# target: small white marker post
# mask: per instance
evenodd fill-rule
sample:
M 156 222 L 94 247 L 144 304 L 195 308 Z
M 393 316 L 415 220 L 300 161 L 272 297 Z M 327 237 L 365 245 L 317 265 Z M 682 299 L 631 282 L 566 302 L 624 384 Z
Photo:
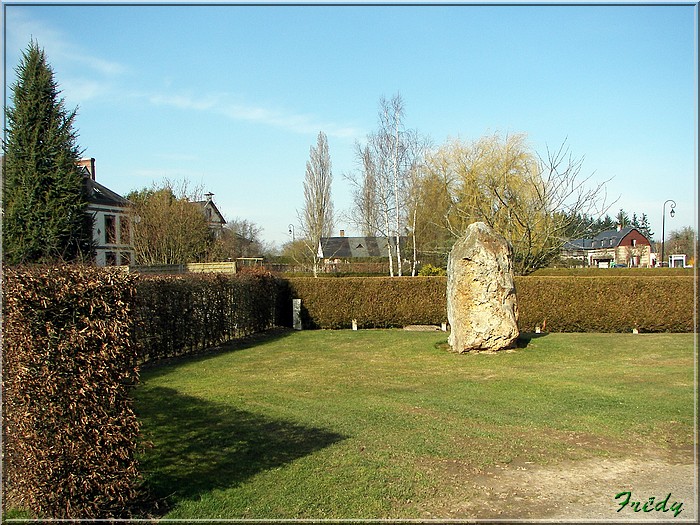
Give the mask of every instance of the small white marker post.
M 354 319 L 352 321 L 352 329 L 353 331 L 357 331 L 358 330 L 357 321 L 358 320 Z

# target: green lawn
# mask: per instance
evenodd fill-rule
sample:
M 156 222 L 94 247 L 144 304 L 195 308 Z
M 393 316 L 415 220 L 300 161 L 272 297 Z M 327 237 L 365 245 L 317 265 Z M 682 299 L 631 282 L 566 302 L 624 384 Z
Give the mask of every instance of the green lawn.
M 519 349 L 495 354 L 458 355 L 445 351 L 446 334 L 391 330 L 282 332 L 226 351 L 145 370 L 135 398 L 145 437 L 153 443 L 140 461 L 150 491 L 169 506 L 168 518 L 421 518 L 433 498 L 449 498 L 453 488 L 435 466 L 454 461 L 464 475 L 516 460 L 545 465 L 568 459 L 626 455 L 632 448 L 659 447 L 674 449 L 693 444 L 694 349 L 693 334 L 552 334 L 524 340 Z

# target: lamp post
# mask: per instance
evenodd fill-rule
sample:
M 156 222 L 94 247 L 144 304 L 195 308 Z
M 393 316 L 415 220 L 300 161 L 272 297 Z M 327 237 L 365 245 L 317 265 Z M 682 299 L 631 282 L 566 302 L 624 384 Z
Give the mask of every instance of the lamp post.
M 665 213 L 666 204 L 670 203 L 670 215 L 672 219 L 676 213 L 674 209 L 676 205 L 675 200 L 669 199 L 664 202 L 663 206 L 662 229 L 662 243 L 661 264 L 662 268 L 665 260 L 665 222 L 666 211 Z
M 295 239 L 294 226 L 293 224 L 289 224 L 288 226 L 289 230 L 289 234 L 292 236 L 292 240 L 294 243 Z

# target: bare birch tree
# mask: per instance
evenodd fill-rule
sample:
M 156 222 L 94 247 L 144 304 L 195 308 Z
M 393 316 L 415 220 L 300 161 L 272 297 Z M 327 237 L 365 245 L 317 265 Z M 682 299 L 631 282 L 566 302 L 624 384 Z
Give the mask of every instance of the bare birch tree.
M 402 275 L 401 235 L 407 231 L 407 221 L 412 212 L 408 209 L 406 198 L 409 176 L 421 156 L 421 145 L 426 142 L 420 139 L 418 133 L 412 130 L 407 130 L 404 125 L 405 114 L 403 99 L 398 93 L 389 100 L 383 97 L 380 99 L 378 119 L 379 127 L 377 131 L 369 135 L 365 145 L 356 145 L 356 152 L 361 168 L 361 176 L 352 175 L 347 178 L 355 185 L 354 206 L 356 222 L 365 233 L 373 232 L 386 238 L 389 252 L 389 274 L 394 277 L 394 267 L 393 258 L 396 254 L 396 265 L 398 276 Z
M 332 170 L 327 138 L 323 132 L 319 132 L 316 147 L 312 146 L 310 150 L 310 157 L 306 164 L 306 172 L 304 184 L 304 197 L 305 201 L 304 208 L 299 215 L 299 219 L 306 246 L 313 259 L 313 268 L 314 276 L 318 276 L 319 256 L 319 247 L 322 237 L 329 237 L 333 229 L 333 205 L 331 196 Z

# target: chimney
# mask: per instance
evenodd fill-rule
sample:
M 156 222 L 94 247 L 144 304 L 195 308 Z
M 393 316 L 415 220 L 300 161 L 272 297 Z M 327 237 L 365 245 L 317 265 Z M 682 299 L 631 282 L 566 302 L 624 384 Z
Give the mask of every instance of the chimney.
M 86 158 L 78 161 L 78 166 L 83 167 L 87 169 L 92 180 L 95 180 L 95 158 Z
M 213 193 L 209 192 L 204 195 L 206 198 L 207 202 L 211 202 L 214 195 Z
M 617 224 L 617 229 L 618 233 L 620 230 L 621 232 L 622 226 L 621 224 Z
M 340 237 L 344 237 L 345 235 L 345 230 L 341 229 L 340 232 Z

